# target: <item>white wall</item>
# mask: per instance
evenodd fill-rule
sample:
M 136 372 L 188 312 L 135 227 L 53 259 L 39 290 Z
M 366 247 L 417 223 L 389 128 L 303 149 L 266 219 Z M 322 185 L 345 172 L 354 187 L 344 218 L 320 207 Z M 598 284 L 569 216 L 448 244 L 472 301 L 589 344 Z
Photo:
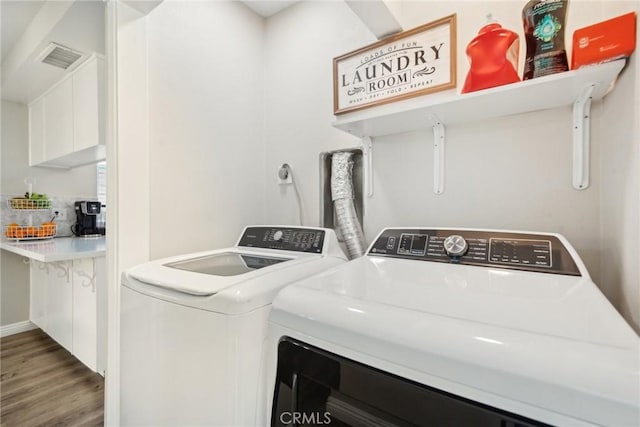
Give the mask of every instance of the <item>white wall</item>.
M 51 196 L 67 196 L 96 197 L 96 166 L 92 165 L 70 170 L 28 167 L 28 108 L 24 105 L 3 100 L 1 112 L 1 183 L 0 190 L 2 194 L 20 195 L 27 191 L 27 187 L 23 180 L 27 177 L 33 177 L 37 179 L 33 188 L 34 192 L 45 193 Z M 2 250 L 1 258 L 2 272 L 0 287 L 1 294 L 0 321 L 1 326 L 13 323 L 28 320 L 29 276 L 29 267 L 22 263 L 22 258 Z
M 122 272 L 131 267 L 149 260 L 149 169 L 148 124 L 147 23 L 145 15 L 123 2 L 110 2 L 107 6 L 107 29 L 108 99 L 107 120 L 111 125 L 107 132 L 107 160 L 109 165 L 107 187 L 107 202 L 110 206 L 109 213 L 110 231 L 107 235 L 107 278 L 108 282 L 107 345 L 107 372 L 105 387 L 105 425 L 120 425 L 120 285 Z
M 150 254 L 151 258 L 233 245 L 244 225 L 264 222 L 264 187 L 263 94 L 263 20 L 240 2 L 183 2 L 163 2 L 147 16 L 149 75 L 149 146 Z
M 447 226 L 500 228 L 560 232 L 570 240 L 583 258 L 595 281 L 604 284 L 603 291 L 638 331 L 640 299 L 638 293 L 638 175 L 637 142 L 640 135 L 631 118 L 639 116 L 635 65 L 631 65 L 621 78 L 620 85 L 603 103 L 594 105 L 592 112 L 592 163 L 591 187 L 584 191 L 573 190 L 571 182 L 571 107 L 448 127 L 447 132 L 445 193 L 437 197 L 432 191 L 432 136 L 430 132 L 413 132 L 374 139 L 374 197 L 368 201 L 365 232 L 370 240 L 383 226 Z M 268 184 L 274 179 L 278 164 L 285 161 L 293 165 L 305 199 L 310 225 L 317 225 L 318 187 L 318 153 L 327 149 L 357 145 L 358 141 L 331 128 L 332 114 L 331 58 L 374 41 L 373 37 L 342 2 L 302 2 L 269 19 L 266 28 L 266 82 L 267 209 L 269 221 L 284 220 L 295 223 L 295 202 L 290 192 Z M 470 2 L 421 1 L 394 3 L 393 10 L 404 29 L 408 29 L 456 12 L 458 23 L 458 89 L 462 84 L 469 68 L 464 49 L 483 24 L 486 12 L 492 12 L 504 26 L 522 34 L 520 15 L 523 2 Z M 567 24 L 567 40 L 575 29 L 637 8 L 637 2 L 618 2 L 616 7 L 599 2 L 573 1 L 570 7 Z M 609 151 L 612 128 L 623 142 L 614 152 Z M 601 173 L 618 169 L 620 174 Z M 625 208 L 622 212 L 615 210 L 621 203 Z
M 305 2 L 286 9 L 267 20 L 265 40 L 265 87 L 266 193 L 267 223 L 298 224 L 297 204 L 293 186 L 277 186 L 277 170 L 282 163 L 289 163 L 300 190 L 304 209 L 305 225 L 317 226 L 319 219 L 319 154 L 324 151 L 353 147 L 360 144 L 359 140 L 331 127 L 330 123 L 334 120 L 332 105 L 332 58 L 346 52 L 375 41 L 375 37 L 367 31 L 359 19 L 344 2 Z
M 615 90 L 604 99 L 604 108 L 599 129 L 602 143 L 598 178 L 602 188 L 599 201 L 601 209 L 600 238 L 600 251 L 601 287 L 612 302 L 635 327 L 640 332 L 640 265 L 639 261 L 640 246 L 640 91 L 638 51 L 631 58 L 626 68 L 616 84 Z M 640 13 L 640 2 L 604 2 L 604 16 L 616 16 L 634 10 Z M 637 32 L 636 46 L 640 46 L 640 32 Z
M 148 97 L 147 54 L 147 22 L 143 14 L 123 3 L 118 5 L 117 49 L 117 132 L 118 144 L 108 152 L 108 159 L 111 170 L 118 177 L 108 183 L 108 195 L 118 199 L 112 211 L 117 217 L 113 218 L 116 225 L 117 261 L 120 272 L 138 264 L 149 260 L 149 214 L 150 210 L 149 191 Z

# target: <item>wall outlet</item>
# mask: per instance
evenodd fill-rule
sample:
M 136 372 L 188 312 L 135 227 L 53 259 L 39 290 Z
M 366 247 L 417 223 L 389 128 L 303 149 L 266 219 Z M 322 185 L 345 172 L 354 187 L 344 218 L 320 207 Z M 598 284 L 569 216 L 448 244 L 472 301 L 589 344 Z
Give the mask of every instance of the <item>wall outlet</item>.
M 68 218 L 66 210 L 60 209 L 58 210 L 54 209 L 54 213 L 58 213 L 57 214 L 55 219 L 59 221 L 66 221 Z
M 281 165 L 279 169 L 278 170 L 278 184 L 281 185 L 292 184 L 292 176 L 289 165 L 285 163 L 285 164 Z

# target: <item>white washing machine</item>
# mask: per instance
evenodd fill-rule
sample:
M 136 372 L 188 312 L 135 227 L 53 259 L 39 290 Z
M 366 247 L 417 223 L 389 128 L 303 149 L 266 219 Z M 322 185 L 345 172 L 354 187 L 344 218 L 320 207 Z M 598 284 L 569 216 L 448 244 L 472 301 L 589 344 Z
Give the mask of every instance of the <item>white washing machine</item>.
M 476 426 L 587 425 L 640 426 L 640 339 L 595 286 L 578 254 L 562 236 L 554 234 L 472 230 L 387 228 L 379 235 L 363 257 L 284 288 L 275 300 L 269 320 L 269 351 L 266 370 L 270 407 L 264 408 L 262 423 L 274 426 L 320 424 L 359 426 Z
M 293 281 L 328 269 L 346 261 L 333 231 L 328 229 L 272 226 L 250 226 L 244 230 L 236 246 L 229 248 L 173 257 L 149 262 L 131 269 L 123 274 L 121 305 L 121 424 L 153 426 L 255 426 L 256 402 L 264 399 L 258 386 L 266 336 L 267 318 L 273 298 L 280 289 Z

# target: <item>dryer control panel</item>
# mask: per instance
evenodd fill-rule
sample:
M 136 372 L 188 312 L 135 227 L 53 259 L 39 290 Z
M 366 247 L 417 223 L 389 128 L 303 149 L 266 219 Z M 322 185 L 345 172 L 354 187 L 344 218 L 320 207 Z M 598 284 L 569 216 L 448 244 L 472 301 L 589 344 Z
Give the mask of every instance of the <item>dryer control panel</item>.
M 240 240 L 238 246 L 261 248 L 262 249 L 270 249 L 314 253 L 322 253 L 325 237 L 325 231 L 316 229 L 296 227 L 247 227 Z
M 502 268 L 577 276 L 581 275 L 575 262 L 565 246 L 556 236 L 548 235 L 490 231 L 420 229 L 385 229 L 368 251 L 369 256 L 382 256 L 415 260 L 429 261 Z

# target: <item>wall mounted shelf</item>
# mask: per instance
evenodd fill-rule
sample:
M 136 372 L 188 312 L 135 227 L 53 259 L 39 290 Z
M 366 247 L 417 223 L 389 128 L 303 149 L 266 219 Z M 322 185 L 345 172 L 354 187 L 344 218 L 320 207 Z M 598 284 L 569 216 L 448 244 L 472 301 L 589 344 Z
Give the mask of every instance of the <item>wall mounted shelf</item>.
M 418 130 L 431 129 L 434 134 L 434 192 L 440 195 L 444 190 L 444 168 L 445 126 L 573 105 L 573 157 L 574 161 L 573 184 L 576 189 L 586 189 L 589 184 L 589 121 L 591 100 L 600 100 L 608 93 L 625 64 L 625 58 L 615 61 L 471 93 L 463 94 L 439 93 L 340 115 L 334 122 L 332 126 L 361 138 L 382 136 Z

